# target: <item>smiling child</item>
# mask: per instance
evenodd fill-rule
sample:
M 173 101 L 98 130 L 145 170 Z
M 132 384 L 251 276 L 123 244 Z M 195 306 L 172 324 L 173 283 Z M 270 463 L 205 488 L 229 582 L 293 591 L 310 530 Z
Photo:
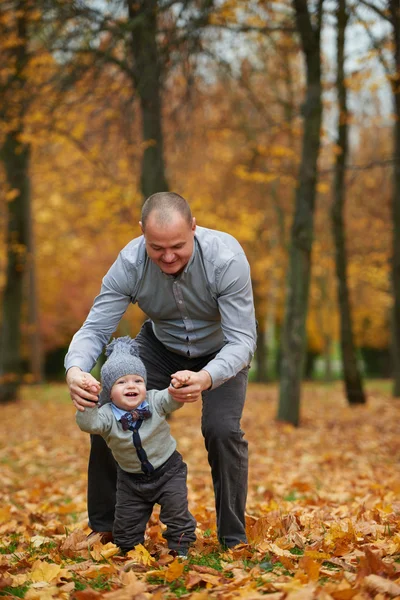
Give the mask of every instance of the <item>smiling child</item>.
M 166 415 L 182 407 L 182 403 L 175 401 L 166 390 L 146 390 L 147 373 L 144 364 L 140 359 L 137 343 L 128 336 L 112 340 L 106 349 L 107 360 L 101 369 L 101 382 L 109 401 L 100 407 L 86 408 L 76 413 L 76 421 L 83 431 L 93 434 L 100 434 L 110 448 L 117 463 L 117 492 L 113 534 L 115 543 L 125 552 L 144 542 L 145 528 L 156 502 L 161 506 L 160 519 L 167 527 L 163 535 L 167 541 L 169 549 L 180 556 L 185 557 L 191 544 L 195 541 L 195 520 L 188 510 L 187 489 L 187 467 L 176 447 L 176 441 L 171 435 Z M 182 378 L 178 373 L 174 373 L 174 385 L 184 385 L 186 372 L 182 372 Z

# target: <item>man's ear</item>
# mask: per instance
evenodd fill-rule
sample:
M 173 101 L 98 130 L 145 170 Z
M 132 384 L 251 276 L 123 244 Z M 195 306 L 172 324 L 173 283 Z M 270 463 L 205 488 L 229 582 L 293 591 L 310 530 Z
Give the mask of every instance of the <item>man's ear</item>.
M 191 228 L 193 232 L 196 230 L 196 220 L 193 216 L 192 221 L 192 226 Z
M 141 221 L 139 221 L 139 225 L 143 234 L 144 234 L 144 230 L 143 225 Z

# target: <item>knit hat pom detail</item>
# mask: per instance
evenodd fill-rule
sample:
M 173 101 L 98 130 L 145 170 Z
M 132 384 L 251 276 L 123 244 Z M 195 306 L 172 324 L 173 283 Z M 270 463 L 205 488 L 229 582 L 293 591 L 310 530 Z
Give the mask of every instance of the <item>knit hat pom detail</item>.
M 107 345 L 105 349 L 105 354 L 108 358 L 113 352 L 118 353 L 120 352 L 132 355 L 132 356 L 139 357 L 139 348 L 137 342 L 129 336 L 125 336 L 114 339 Z

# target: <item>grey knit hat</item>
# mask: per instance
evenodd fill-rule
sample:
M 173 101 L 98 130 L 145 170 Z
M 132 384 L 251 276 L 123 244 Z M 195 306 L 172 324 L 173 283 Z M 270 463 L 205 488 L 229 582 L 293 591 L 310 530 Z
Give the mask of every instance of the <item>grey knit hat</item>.
M 147 376 L 146 369 L 139 356 L 139 350 L 137 342 L 129 336 L 126 336 L 115 339 L 106 346 L 105 354 L 108 358 L 101 369 L 101 377 L 103 388 L 109 397 L 114 383 L 121 377 L 131 374 L 135 374 L 140 376 L 144 379 L 145 385 L 147 382 Z

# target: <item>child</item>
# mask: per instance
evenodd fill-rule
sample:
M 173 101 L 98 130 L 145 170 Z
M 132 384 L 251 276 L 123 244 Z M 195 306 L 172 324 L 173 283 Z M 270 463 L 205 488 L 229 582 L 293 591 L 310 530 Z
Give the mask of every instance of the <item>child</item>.
M 88 408 L 76 414 L 76 420 L 80 428 L 84 431 L 102 436 L 111 450 L 118 465 L 116 506 L 113 533 L 115 543 L 125 552 L 144 541 L 145 528 L 156 502 L 161 506 L 160 519 L 167 527 L 164 536 L 171 551 L 184 558 L 187 554 L 190 544 L 195 541 L 195 520 L 188 510 L 187 489 L 187 468 L 176 448 L 176 442 L 172 435 L 165 415 L 183 406 L 171 397 L 167 391 L 146 390 L 147 371 L 140 358 L 136 342 L 128 336 L 113 340 L 106 348 L 107 360 L 101 370 L 101 383 L 111 402 L 100 407 Z M 178 385 L 184 384 L 184 371 L 180 382 L 178 377 Z

